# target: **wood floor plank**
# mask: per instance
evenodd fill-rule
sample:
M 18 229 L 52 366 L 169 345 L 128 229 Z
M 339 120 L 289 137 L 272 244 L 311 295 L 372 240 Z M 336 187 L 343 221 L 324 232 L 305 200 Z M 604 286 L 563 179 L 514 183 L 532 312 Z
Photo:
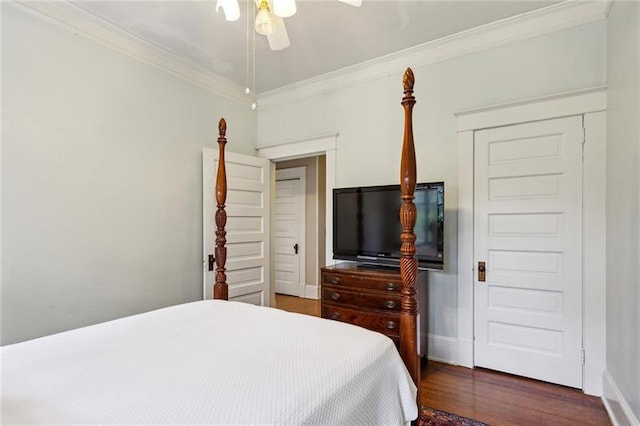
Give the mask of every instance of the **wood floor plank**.
M 513 405 L 525 405 L 543 412 L 552 413 L 562 409 L 566 416 L 582 416 L 594 407 L 587 406 L 574 396 L 566 394 L 560 395 L 545 393 L 540 394 L 533 390 L 519 389 L 515 389 L 507 385 L 484 383 L 480 381 L 475 381 L 473 385 L 474 392 L 480 394 L 486 398 L 490 398 L 499 399 L 504 397 L 507 390 L 509 394 L 508 402 Z M 459 393 L 464 394 L 466 384 L 462 382 L 456 377 L 445 377 L 437 380 L 437 388 L 433 383 L 426 386 L 423 383 L 423 390 L 430 391 L 446 389 L 452 393 Z
M 276 294 L 276 307 L 288 311 L 320 317 L 321 313 L 320 301 L 318 300 L 301 298 L 297 297 L 279 294 Z
M 422 368 L 421 389 L 422 405 L 481 421 L 494 426 L 508 425 L 565 426 L 581 425 L 606 426 L 611 424 L 600 398 L 586 395 L 579 390 L 480 368 L 472 369 L 430 361 Z M 276 295 L 276 307 L 289 311 L 320 316 L 320 301 L 281 295 Z
M 599 398 L 586 395 L 578 390 L 483 369 L 470 369 L 432 362 L 423 371 L 422 388 L 423 404 L 492 424 L 529 424 L 606 425 L 610 424 L 605 410 Z

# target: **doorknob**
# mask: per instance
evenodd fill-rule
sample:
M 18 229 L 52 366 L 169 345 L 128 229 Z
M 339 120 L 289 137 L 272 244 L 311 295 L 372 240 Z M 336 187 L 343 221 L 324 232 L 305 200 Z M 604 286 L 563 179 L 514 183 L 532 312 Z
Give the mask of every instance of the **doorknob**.
M 485 282 L 486 276 L 486 263 L 483 261 L 479 261 L 477 270 L 478 272 L 478 281 L 481 282 Z
M 299 247 L 297 243 L 293 245 L 293 247 L 295 251 L 295 254 L 298 254 L 298 249 Z

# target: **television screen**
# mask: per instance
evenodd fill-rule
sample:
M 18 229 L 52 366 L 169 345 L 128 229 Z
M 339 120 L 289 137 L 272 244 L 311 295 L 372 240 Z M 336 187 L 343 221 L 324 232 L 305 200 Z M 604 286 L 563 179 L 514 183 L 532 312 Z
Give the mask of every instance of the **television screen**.
M 335 259 L 354 260 L 389 265 L 397 265 L 401 255 L 400 248 L 401 244 L 400 237 L 402 230 L 399 218 L 399 211 L 401 203 L 401 191 L 399 185 L 334 189 L 333 197 L 334 219 L 334 231 L 333 235 Z M 421 268 L 443 269 L 444 259 L 443 246 L 444 214 L 444 182 L 417 184 L 414 201 L 417 212 L 417 217 L 414 231 L 416 235 L 416 257 Z

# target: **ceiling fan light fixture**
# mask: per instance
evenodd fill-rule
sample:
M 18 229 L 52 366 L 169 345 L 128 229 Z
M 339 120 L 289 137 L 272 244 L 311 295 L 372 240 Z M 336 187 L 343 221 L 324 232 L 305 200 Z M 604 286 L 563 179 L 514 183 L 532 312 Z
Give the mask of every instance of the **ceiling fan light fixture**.
M 273 0 L 273 13 L 277 16 L 284 18 L 290 17 L 294 15 L 297 10 L 295 0 Z
M 235 21 L 239 19 L 240 15 L 239 5 L 238 0 L 217 0 L 216 7 L 216 13 L 221 7 L 225 15 L 225 19 L 228 21 Z
M 255 31 L 259 34 L 267 36 L 274 34 L 275 28 L 273 23 L 273 19 L 270 12 L 268 4 L 266 0 L 261 0 L 256 17 L 255 22 Z

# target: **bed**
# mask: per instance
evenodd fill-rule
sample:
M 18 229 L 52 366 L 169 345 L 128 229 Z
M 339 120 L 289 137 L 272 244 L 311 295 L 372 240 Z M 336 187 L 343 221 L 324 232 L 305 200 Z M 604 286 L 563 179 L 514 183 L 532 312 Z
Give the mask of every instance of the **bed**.
M 412 133 L 413 74 L 409 68 L 403 76 L 405 123 L 401 168 L 403 203 L 400 214 L 403 227 L 401 272 L 403 283 L 400 352 L 386 336 L 353 325 L 227 300 L 225 226 L 226 177 L 224 163 L 226 122 L 221 118 L 219 128 L 220 158 L 216 184 L 216 274 L 213 299 L 179 305 L 2 347 L 1 418 L 3 424 L 286 424 L 405 424 L 417 418 L 417 399 L 420 369 L 417 347 L 415 284 L 417 273 L 413 229 L 416 213 L 412 203 L 415 184 L 415 158 Z

